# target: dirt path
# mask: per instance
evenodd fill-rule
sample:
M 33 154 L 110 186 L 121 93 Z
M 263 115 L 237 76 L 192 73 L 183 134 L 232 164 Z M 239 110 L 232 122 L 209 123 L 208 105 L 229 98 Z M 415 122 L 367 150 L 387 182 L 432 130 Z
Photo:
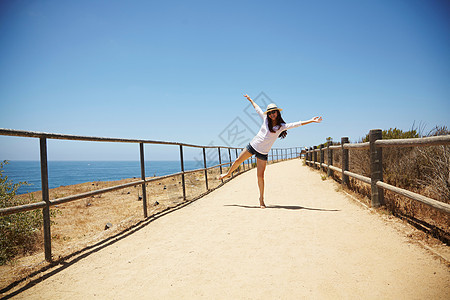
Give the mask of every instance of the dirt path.
M 203 299 L 444 299 L 450 295 L 450 271 L 446 265 L 422 247 L 409 241 L 405 232 L 399 231 L 400 222 L 389 221 L 356 204 L 344 194 L 336 191 L 338 185 L 330 180 L 322 181 L 317 173 L 302 166 L 298 159 L 268 166 L 266 173 L 266 210 L 259 209 L 255 169 L 251 170 L 190 205 L 160 218 L 125 238 L 86 257 L 15 297 L 30 299 Z

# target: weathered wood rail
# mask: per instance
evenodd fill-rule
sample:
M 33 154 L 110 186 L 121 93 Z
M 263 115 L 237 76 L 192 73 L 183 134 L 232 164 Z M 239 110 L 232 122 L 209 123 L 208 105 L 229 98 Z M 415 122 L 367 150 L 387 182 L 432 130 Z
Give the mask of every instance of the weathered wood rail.
M 40 142 L 41 186 L 42 184 L 42 201 L 34 203 L 11 207 L 4 208 L 0 208 L 0 217 L 16 213 L 38 209 L 42 209 L 43 213 L 43 222 L 44 244 L 45 259 L 52 262 L 50 207 L 60 204 L 134 186 L 142 185 L 143 214 L 144 218 L 148 218 L 147 207 L 146 184 L 155 181 L 161 180 L 167 178 L 181 175 L 182 181 L 183 200 L 186 200 L 186 190 L 185 175 L 194 172 L 204 171 L 205 179 L 206 191 L 211 190 L 208 185 L 208 176 L 207 171 L 219 167 L 222 174 L 222 167 L 228 165 L 232 165 L 232 149 L 238 157 L 238 150 L 242 150 L 243 148 L 220 146 L 205 146 L 176 142 L 133 139 L 81 136 L 61 134 L 5 129 L 0 129 L 0 136 L 10 136 L 32 138 L 38 138 Z M 141 171 L 141 179 L 124 184 L 96 190 L 88 192 L 50 200 L 49 197 L 48 170 L 47 163 L 47 139 L 100 142 L 125 143 L 132 143 L 139 144 L 140 163 Z M 155 178 L 146 178 L 145 173 L 144 144 L 170 145 L 179 146 L 180 162 L 181 172 Z M 184 160 L 183 147 L 202 148 L 203 158 L 203 168 L 194 170 L 185 171 L 184 166 Z M 299 147 L 293 148 L 273 148 L 269 156 L 269 162 L 275 163 L 276 162 L 294 158 L 300 156 Z M 219 164 L 213 166 L 207 167 L 206 148 L 216 148 L 218 152 Z M 255 158 L 251 158 L 242 163 L 242 171 L 246 171 L 254 167 L 255 162 Z M 228 149 L 229 162 L 222 163 L 222 155 L 221 150 Z M 235 172 L 242 172 L 240 168 Z
M 450 135 L 420 138 L 382 140 L 382 130 L 378 129 L 370 130 L 369 137 L 369 142 L 353 144 L 349 143 L 348 137 L 341 137 L 341 145 L 331 145 L 328 142 L 326 148 L 328 159 L 327 164 L 324 163 L 324 154 L 325 148 L 323 143 L 318 149 L 317 145 L 306 150 L 305 159 L 307 165 L 313 167 L 323 169 L 327 169 L 327 175 L 331 176 L 333 171 L 341 173 L 343 185 L 349 185 L 349 177 L 351 177 L 371 185 L 371 203 L 373 207 L 378 207 L 385 204 L 384 197 L 384 190 L 388 190 L 395 193 L 419 202 L 450 215 L 450 205 L 410 191 L 393 186 L 384 182 L 383 181 L 382 148 L 389 147 L 412 147 L 425 146 L 450 145 Z M 370 166 L 371 178 L 358 174 L 349 171 L 349 149 L 360 150 L 369 150 L 370 158 Z M 342 155 L 342 168 L 333 166 L 333 150 L 340 150 Z M 317 156 L 318 152 L 320 156 L 318 161 Z

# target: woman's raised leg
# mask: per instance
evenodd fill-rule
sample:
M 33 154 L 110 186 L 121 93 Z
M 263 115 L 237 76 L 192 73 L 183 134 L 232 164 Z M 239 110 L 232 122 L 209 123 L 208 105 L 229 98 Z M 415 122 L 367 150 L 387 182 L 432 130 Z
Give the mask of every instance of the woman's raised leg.
M 232 172 L 236 170 L 237 169 L 239 165 L 252 156 L 252 155 L 245 147 L 244 150 L 240 153 L 239 157 L 235 160 L 227 172 L 228 173 L 222 174 L 219 177 L 219 179 L 224 179 L 231 176 Z
M 264 201 L 264 175 L 267 163 L 267 161 L 263 160 L 262 160 L 258 158 L 257 161 L 257 172 L 258 184 L 260 195 L 259 202 L 260 200 L 260 207 L 262 208 L 266 208 Z

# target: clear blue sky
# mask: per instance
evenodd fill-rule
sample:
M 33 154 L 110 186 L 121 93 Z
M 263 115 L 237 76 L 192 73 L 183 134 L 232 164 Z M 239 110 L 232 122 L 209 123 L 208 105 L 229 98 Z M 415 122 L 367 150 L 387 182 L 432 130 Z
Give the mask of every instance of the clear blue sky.
M 314 124 L 291 130 L 286 139 L 277 141 L 273 147 L 307 146 L 322 143 L 330 135 L 335 141 L 346 135 L 353 141 L 359 140 L 371 129 L 397 127 L 408 131 L 414 123 L 424 125 L 428 131 L 436 125 L 450 125 L 450 2 L 433 0 L 275 1 L 101 1 L 92 0 L 64 1 L 2 0 L 0 6 L 0 128 L 6 128 L 69 134 L 174 141 L 205 145 L 248 142 L 249 135 L 237 140 L 223 133 L 233 128 L 240 132 L 257 132 L 259 126 L 248 113 L 248 103 L 242 95 L 259 96 L 261 107 L 268 98 L 284 109 L 283 116 L 287 122 L 307 119 L 320 114 L 325 119 L 321 125 Z M 138 159 L 137 145 L 112 145 L 49 141 L 49 160 Z M 22 138 L 0 137 L 0 159 L 38 159 L 38 141 Z M 164 147 L 150 148 L 146 151 L 147 159 L 178 158 L 175 150 Z

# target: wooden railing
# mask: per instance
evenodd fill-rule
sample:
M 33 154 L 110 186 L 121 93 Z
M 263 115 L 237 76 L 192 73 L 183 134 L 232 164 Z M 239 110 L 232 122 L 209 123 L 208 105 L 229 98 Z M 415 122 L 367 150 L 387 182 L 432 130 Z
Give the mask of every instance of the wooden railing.
M 384 197 L 384 190 L 388 190 L 395 193 L 419 202 L 450 215 L 450 205 L 430 198 L 383 182 L 382 148 L 393 147 L 414 147 L 421 146 L 450 145 L 450 135 L 420 138 L 382 140 L 382 130 L 376 129 L 369 132 L 369 142 L 353 144 L 350 144 L 348 137 L 341 137 L 341 145 L 330 145 L 328 142 L 326 149 L 323 143 L 320 147 L 314 146 L 306 150 L 305 158 L 306 164 L 312 167 L 327 169 L 327 175 L 331 176 L 333 171 L 341 173 L 343 185 L 349 185 L 349 177 L 351 177 L 371 185 L 371 203 L 373 207 L 378 207 L 385 204 Z M 370 158 L 370 168 L 371 178 L 358 174 L 349 171 L 349 149 L 360 150 L 369 150 Z M 342 157 L 342 168 L 333 167 L 333 150 L 340 150 Z M 326 165 L 324 162 L 324 151 L 327 151 L 328 160 Z M 318 152 L 320 156 L 320 162 L 317 156 Z
M 186 200 L 186 192 L 185 175 L 193 172 L 204 171 L 205 179 L 206 191 L 210 191 L 208 184 L 208 170 L 219 167 L 221 174 L 223 166 L 232 164 L 231 151 L 234 150 L 237 158 L 239 148 L 220 146 L 204 146 L 175 142 L 131 139 L 80 136 L 61 134 L 37 132 L 6 129 L 0 129 L 0 136 L 11 136 L 31 138 L 39 138 L 40 142 L 40 153 L 42 196 L 42 201 L 18 206 L 4 208 L 0 208 L 0 217 L 11 214 L 38 209 L 43 209 L 43 221 L 44 243 L 45 258 L 48 262 L 52 260 L 51 242 L 50 213 L 50 207 L 56 205 L 81 199 L 133 186 L 142 185 L 143 212 L 144 218 L 148 218 L 147 207 L 146 184 L 152 182 L 175 176 L 181 175 L 182 181 L 183 200 Z M 47 139 L 71 140 L 76 141 L 108 142 L 119 143 L 132 143 L 139 144 L 141 175 L 141 179 L 124 184 L 96 190 L 88 192 L 50 200 L 49 195 L 48 173 L 47 160 Z M 179 146 L 180 162 L 181 172 L 155 178 L 146 178 L 145 174 L 144 155 L 144 144 L 151 144 Z M 183 147 L 203 148 L 203 168 L 194 170 L 185 171 L 184 166 Z M 299 147 L 285 149 L 273 148 L 269 157 L 269 161 L 276 162 L 292 158 L 299 157 Z M 206 148 L 217 148 L 218 154 L 219 164 L 209 167 L 207 165 Z M 251 158 L 242 163 L 242 171 L 250 170 L 254 165 L 255 159 Z M 222 159 L 221 150 L 228 149 L 229 162 L 222 163 Z M 241 172 L 239 167 L 238 172 Z

